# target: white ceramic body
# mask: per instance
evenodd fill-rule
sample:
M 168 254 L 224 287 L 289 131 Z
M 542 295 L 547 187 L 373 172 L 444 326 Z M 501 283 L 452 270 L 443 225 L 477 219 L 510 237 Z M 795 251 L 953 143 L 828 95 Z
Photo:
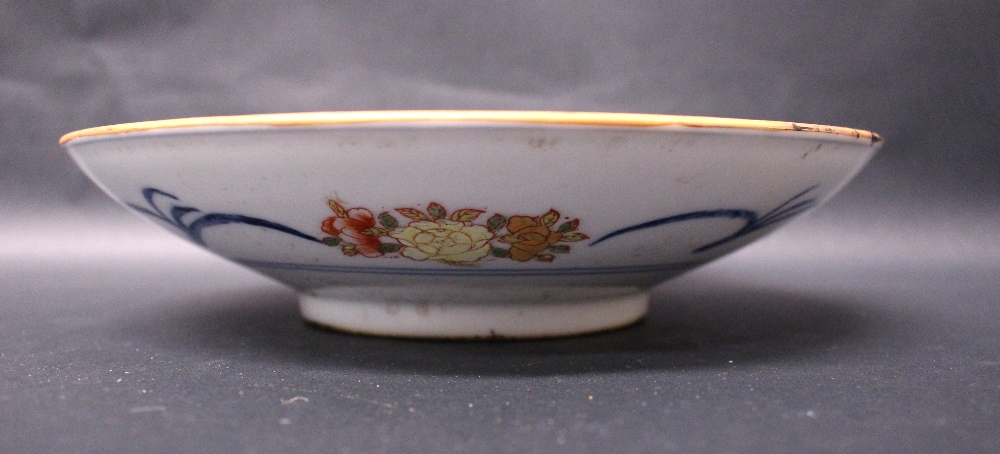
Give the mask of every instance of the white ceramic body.
M 185 238 L 297 289 L 302 295 L 302 312 L 309 321 L 350 331 L 415 337 L 531 337 L 573 334 L 628 325 L 646 312 L 648 287 L 747 244 L 830 197 L 864 165 L 879 146 L 878 140 L 834 133 L 677 126 L 584 125 L 479 121 L 381 121 L 352 124 L 198 126 L 154 129 L 74 138 L 65 144 L 82 169 L 113 198 Z M 359 253 L 349 232 L 331 227 L 352 208 L 393 217 L 388 226 L 375 220 L 372 238 L 391 246 L 383 252 Z M 437 222 L 474 239 L 469 251 L 449 257 L 402 231 L 421 222 Z M 552 233 L 542 245 L 513 247 L 528 236 L 488 222 L 494 214 L 546 227 Z M 465 220 L 444 222 L 467 208 Z M 414 210 L 428 219 L 406 218 Z

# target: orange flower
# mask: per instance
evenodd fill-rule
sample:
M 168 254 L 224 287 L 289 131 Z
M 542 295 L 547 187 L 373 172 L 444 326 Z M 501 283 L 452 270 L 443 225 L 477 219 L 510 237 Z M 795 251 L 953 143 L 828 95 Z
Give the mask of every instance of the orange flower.
M 513 235 L 517 237 L 516 241 L 511 242 L 510 257 L 518 261 L 527 261 L 533 258 L 553 244 L 560 241 L 563 233 L 550 231 L 548 227 L 542 224 L 538 218 L 522 216 L 511 216 L 508 221 L 506 228 Z
M 339 237 L 345 243 L 354 245 L 357 252 L 367 257 L 373 258 L 384 255 L 379 249 L 381 242 L 378 236 L 367 234 L 365 230 L 375 227 L 375 218 L 369 210 L 362 208 L 355 208 L 346 211 L 347 217 L 329 217 L 322 224 L 322 231 L 331 235 Z

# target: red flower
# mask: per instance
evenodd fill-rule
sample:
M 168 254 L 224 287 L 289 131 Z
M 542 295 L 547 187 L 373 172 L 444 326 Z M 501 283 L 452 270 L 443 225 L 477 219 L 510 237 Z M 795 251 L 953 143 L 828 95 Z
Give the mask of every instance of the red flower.
M 384 255 L 379 249 L 381 242 L 378 237 L 364 232 L 375 227 L 376 223 L 374 216 L 369 210 L 362 208 L 354 208 L 346 211 L 347 217 L 330 217 L 324 221 L 321 228 L 323 232 L 340 238 L 342 242 L 354 245 L 357 252 L 367 257 L 373 258 Z

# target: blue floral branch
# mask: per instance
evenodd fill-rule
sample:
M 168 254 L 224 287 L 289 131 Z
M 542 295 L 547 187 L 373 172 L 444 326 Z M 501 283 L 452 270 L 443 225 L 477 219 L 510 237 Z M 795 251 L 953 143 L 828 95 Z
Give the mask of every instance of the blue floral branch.
M 636 231 L 690 220 L 716 218 L 743 219 L 745 223 L 740 229 L 728 236 L 694 249 L 691 253 L 700 253 L 717 247 L 804 212 L 816 205 L 816 198 L 801 199 L 818 186 L 812 186 L 794 196 L 762 216 L 755 211 L 742 209 L 727 209 L 698 211 L 680 214 L 645 222 L 617 230 L 605 235 L 590 243 L 591 247 L 611 238 Z
M 183 232 L 194 242 L 204 247 L 203 230 L 209 227 L 228 224 L 242 224 L 266 228 L 285 233 L 314 242 L 321 243 L 319 239 L 287 226 L 259 218 L 236 214 L 218 213 L 211 213 L 203 214 L 189 222 L 185 222 L 185 217 L 192 213 L 202 213 L 198 208 L 173 204 L 180 201 L 177 197 L 169 193 L 155 188 L 147 187 L 142 190 L 142 194 L 147 203 L 148 207 L 131 204 L 127 204 L 133 209 L 171 225 Z M 158 205 L 157 200 L 169 199 L 172 205 L 169 210 L 169 215 Z

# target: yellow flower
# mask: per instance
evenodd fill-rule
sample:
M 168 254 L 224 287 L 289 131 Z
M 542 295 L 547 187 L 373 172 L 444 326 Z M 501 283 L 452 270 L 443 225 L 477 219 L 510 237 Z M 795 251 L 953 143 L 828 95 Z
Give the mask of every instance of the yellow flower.
M 425 220 L 411 222 L 405 229 L 389 234 L 403 246 L 401 254 L 406 257 L 416 260 L 437 260 L 450 263 L 473 262 L 485 257 L 489 253 L 490 247 L 489 241 L 495 236 L 486 227 L 443 219 L 431 221 Z

